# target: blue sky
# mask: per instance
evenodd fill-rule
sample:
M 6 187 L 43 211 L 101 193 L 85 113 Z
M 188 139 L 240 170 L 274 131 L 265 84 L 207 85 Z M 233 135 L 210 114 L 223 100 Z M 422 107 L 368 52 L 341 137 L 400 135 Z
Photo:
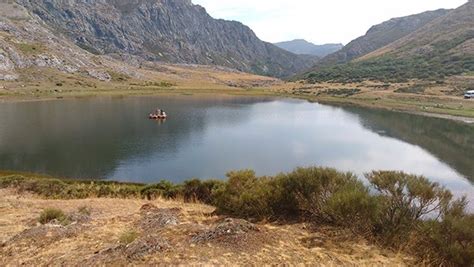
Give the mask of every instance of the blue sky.
M 371 26 L 395 17 L 404 16 L 441 8 L 455 8 L 467 2 L 467 0 L 335 0 L 205 0 L 191 0 L 196 4 L 203 6 L 213 17 L 239 21 L 251 27 L 262 40 L 273 42 L 302 38 L 317 44 L 328 43 L 346 43 L 364 34 Z

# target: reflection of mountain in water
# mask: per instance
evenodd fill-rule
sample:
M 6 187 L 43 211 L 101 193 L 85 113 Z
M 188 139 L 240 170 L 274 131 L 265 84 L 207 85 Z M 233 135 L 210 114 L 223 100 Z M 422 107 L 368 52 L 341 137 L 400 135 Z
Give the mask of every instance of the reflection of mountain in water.
M 246 119 L 249 113 L 241 106 L 263 101 L 262 99 L 230 98 L 161 97 L 159 98 L 138 98 L 77 100 L 50 102 L 18 103 L 9 103 L 0 106 L 0 169 L 6 169 L 22 171 L 31 171 L 69 177 L 86 178 L 104 178 L 108 173 L 112 173 L 120 162 L 124 160 L 146 158 L 150 153 L 174 154 L 181 146 L 185 146 L 192 136 L 201 134 L 209 122 L 209 116 L 217 116 L 210 112 L 223 106 L 226 110 L 218 115 L 223 122 L 236 123 Z M 146 119 L 147 114 L 158 105 L 170 113 L 170 119 L 162 124 Z M 238 116 L 232 113 L 229 104 L 239 109 Z
M 348 107 L 343 110 L 358 114 L 364 126 L 382 135 L 396 138 L 421 147 L 449 165 L 472 182 L 474 182 L 474 125 L 442 119 L 389 111 L 366 109 L 354 107 Z

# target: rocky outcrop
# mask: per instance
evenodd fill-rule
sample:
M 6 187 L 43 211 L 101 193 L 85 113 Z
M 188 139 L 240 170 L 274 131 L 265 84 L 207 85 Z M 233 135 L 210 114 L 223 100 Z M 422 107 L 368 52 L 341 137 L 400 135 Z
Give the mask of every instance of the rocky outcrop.
M 43 68 L 53 69 L 65 73 L 73 73 L 84 74 L 97 79 L 106 81 L 111 79 L 106 69 L 112 69 L 106 66 L 109 62 L 105 59 L 101 58 L 94 59 L 94 55 L 77 47 L 75 44 L 63 38 L 50 29 L 39 19 L 32 16 L 27 10 L 12 2 L 7 1 L 0 3 L 0 79 L 5 81 L 16 80 L 20 78 L 20 72 L 33 68 Z
M 67 36 L 79 46 L 93 53 L 112 55 L 119 57 L 131 55 L 139 56 L 145 60 L 178 63 L 186 63 L 225 66 L 248 72 L 281 77 L 292 75 L 314 64 L 313 59 L 296 55 L 260 40 L 250 28 L 238 22 L 212 19 L 203 7 L 192 4 L 190 0 L 72 0 L 68 1 L 52 0 L 17 0 L 17 2 L 39 17 L 58 32 Z

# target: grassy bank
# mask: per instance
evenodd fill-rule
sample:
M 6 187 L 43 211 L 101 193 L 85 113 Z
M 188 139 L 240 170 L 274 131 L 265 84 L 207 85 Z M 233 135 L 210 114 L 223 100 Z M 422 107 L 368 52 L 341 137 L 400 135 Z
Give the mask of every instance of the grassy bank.
M 461 77 L 447 81 L 431 82 L 418 80 L 401 83 L 386 83 L 374 81 L 368 81 L 352 83 L 346 83 L 324 82 L 315 84 L 299 83 L 289 83 L 272 89 L 283 96 L 305 99 L 325 104 L 338 105 L 352 105 L 380 109 L 392 110 L 423 115 L 439 117 L 470 122 L 474 122 L 474 101 L 463 99 L 463 93 L 467 90 L 471 89 L 474 83 L 471 77 Z
M 464 100 L 462 96 L 465 91 L 471 89 L 474 83 L 472 76 L 462 76 L 436 81 L 411 80 L 406 82 L 390 83 L 374 81 L 346 82 L 342 83 L 330 82 L 322 82 L 313 84 L 301 82 L 285 82 L 264 77 L 241 73 L 230 73 L 205 70 L 199 70 L 179 69 L 176 75 L 159 77 L 151 76 L 145 80 L 117 78 L 109 82 L 103 82 L 59 73 L 41 74 L 44 79 L 35 79 L 13 82 L 6 82 L 0 86 L 0 100 L 10 101 L 58 99 L 83 97 L 165 95 L 193 95 L 220 94 L 254 96 L 270 96 L 300 98 L 322 103 L 338 105 L 354 105 L 372 108 L 385 109 L 428 115 L 433 114 L 449 119 L 474 120 L 474 101 Z
M 164 181 L 154 185 L 92 181 L 78 181 L 9 173 L 0 174 L 0 188 L 13 188 L 20 193 L 27 192 L 51 199 L 81 199 L 101 197 L 109 198 L 152 199 L 160 198 L 179 199 L 188 202 L 202 202 L 216 207 L 216 213 L 256 221 L 272 221 L 287 222 L 302 221 L 310 223 L 316 227 L 331 226 L 349 230 L 356 235 L 365 237 L 373 242 L 398 251 L 405 251 L 419 258 L 420 262 L 432 265 L 457 266 L 471 266 L 474 262 L 474 216 L 465 212 L 466 203 L 464 199 L 453 199 L 452 194 L 441 186 L 422 177 L 396 172 L 373 172 L 366 175 L 370 183 L 367 187 L 351 173 L 342 173 L 333 169 L 319 168 L 300 168 L 293 172 L 272 177 L 256 177 L 253 171 L 247 170 L 228 173 L 228 181 L 211 181 L 191 180 L 179 185 Z

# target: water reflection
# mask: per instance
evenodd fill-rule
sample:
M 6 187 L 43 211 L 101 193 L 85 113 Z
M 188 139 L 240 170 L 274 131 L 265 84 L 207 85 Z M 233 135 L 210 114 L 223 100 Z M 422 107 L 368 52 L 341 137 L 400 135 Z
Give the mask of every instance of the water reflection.
M 207 108 L 220 105 L 228 108 L 242 104 L 230 98 L 191 98 L 167 97 L 162 99 L 138 98 L 99 98 L 84 100 L 52 101 L 24 103 L 4 103 L 0 105 L 0 168 L 5 169 L 46 173 L 53 175 L 82 178 L 105 178 L 116 169 L 120 161 L 146 157 L 155 150 L 164 155 L 172 156 L 177 150 L 177 146 L 185 146 L 189 137 L 199 135 L 206 126 Z M 173 115 L 173 119 L 166 122 L 150 121 L 146 119 L 148 112 L 158 105 Z M 246 113 L 242 111 L 241 116 L 227 117 L 225 123 L 236 123 L 240 120 L 245 120 Z M 251 101 L 265 101 L 265 99 L 255 99 Z
M 429 119 L 415 115 L 379 110 L 369 110 L 355 107 L 343 108 L 349 112 L 357 114 L 361 120 L 362 124 L 369 129 L 383 136 L 393 137 L 421 147 L 425 149 L 442 161 L 448 164 L 472 182 L 474 182 L 474 126 L 469 124 L 444 119 L 434 118 Z
M 99 98 L 75 100 L 25 103 L 5 103 L 0 105 L 0 169 L 5 169 L 38 172 L 61 176 L 84 178 L 104 178 L 127 181 L 155 182 L 161 179 L 168 179 L 178 182 L 193 177 L 210 178 L 223 178 L 228 170 L 250 168 L 256 170 L 259 175 L 272 175 L 282 171 L 289 171 L 298 166 L 322 165 L 355 172 L 360 175 L 373 169 L 398 170 L 424 175 L 445 185 L 458 194 L 467 194 L 474 200 L 473 180 L 474 126 L 438 119 L 385 111 L 380 111 L 357 108 L 337 108 L 295 100 L 277 100 L 269 98 L 172 96 L 163 97 Z M 147 120 L 147 114 L 157 107 L 163 108 L 169 115 L 168 120 L 161 122 Z

